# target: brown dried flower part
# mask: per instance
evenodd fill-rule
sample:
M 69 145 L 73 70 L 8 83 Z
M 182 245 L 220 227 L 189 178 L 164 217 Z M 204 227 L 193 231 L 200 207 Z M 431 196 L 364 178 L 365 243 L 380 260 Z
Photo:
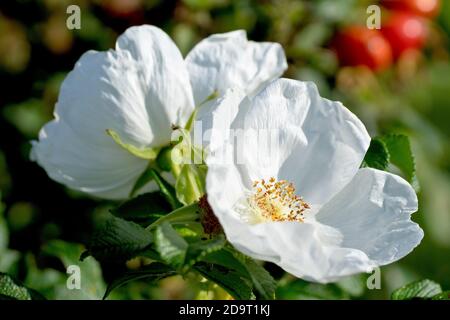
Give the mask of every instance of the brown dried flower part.
M 211 235 L 215 235 L 219 234 L 224 232 L 223 231 L 222 226 L 221 226 L 219 221 L 215 215 L 212 209 L 207 200 L 207 195 L 203 195 L 199 200 L 199 206 L 201 209 L 201 213 L 200 220 L 203 227 L 205 233 Z

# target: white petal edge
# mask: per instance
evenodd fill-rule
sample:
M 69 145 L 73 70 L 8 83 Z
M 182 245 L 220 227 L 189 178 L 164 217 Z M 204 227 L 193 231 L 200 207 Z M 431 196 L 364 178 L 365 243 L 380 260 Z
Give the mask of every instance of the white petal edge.
M 255 258 L 276 263 L 289 272 L 304 279 L 323 283 L 335 281 L 345 276 L 362 272 L 368 272 L 376 266 L 392 262 L 407 254 L 420 242 L 424 232 L 415 224 L 409 221 L 404 229 L 398 230 L 390 235 L 408 234 L 405 251 L 401 241 L 393 242 L 394 247 L 377 254 L 360 246 L 365 242 L 357 240 L 353 243 L 344 242 L 348 233 L 343 232 L 335 225 L 328 223 L 323 217 L 328 204 L 324 205 L 318 220 L 303 224 L 281 223 L 270 223 L 255 225 L 244 224 L 233 206 L 241 198 L 250 187 L 251 170 L 235 163 L 236 147 L 226 138 L 211 147 L 215 151 L 207 160 L 209 168 L 207 178 L 207 188 L 208 200 L 222 225 L 229 241 L 241 251 Z M 275 119 L 281 110 L 277 109 L 272 113 L 263 113 L 252 105 L 252 99 L 241 99 L 239 92 L 229 91 L 214 107 L 212 121 L 222 121 L 221 125 L 225 128 L 229 126 L 245 127 L 248 122 L 246 116 L 252 110 L 268 116 L 263 119 L 256 120 L 258 127 L 267 119 Z M 345 114 L 339 117 L 339 123 L 350 122 L 350 134 L 356 129 L 355 135 L 362 138 L 359 143 L 359 154 L 352 169 L 358 176 L 370 169 L 358 169 L 360 161 L 364 155 L 370 141 L 368 134 L 361 122 L 338 102 L 334 107 Z M 406 201 L 395 202 L 401 209 L 408 213 L 417 210 L 417 199 L 411 187 L 401 178 L 387 174 L 403 188 L 411 202 Z M 337 200 L 341 193 L 348 189 L 345 183 L 341 183 L 341 188 L 333 190 Z M 347 194 L 348 200 L 355 196 L 363 189 L 359 186 Z M 255 157 L 246 166 L 256 165 L 259 159 Z M 346 177 L 346 181 L 350 182 L 357 178 L 354 174 Z M 289 118 L 298 119 L 293 112 L 285 120 L 289 125 Z M 249 144 L 250 154 L 259 149 Z M 345 220 L 345 210 L 343 206 L 340 219 Z M 283 93 L 288 97 L 296 96 L 288 92 Z M 263 99 L 270 106 L 274 101 Z M 330 217 L 335 210 L 330 210 Z M 289 179 L 289 175 L 281 178 Z M 371 205 L 367 199 L 367 207 Z M 302 136 L 300 133 L 292 136 Z M 370 183 L 366 188 L 371 189 Z M 404 218 L 409 219 L 407 213 Z M 387 193 L 386 198 L 391 199 Z
M 250 225 L 242 221 L 233 206 L 244 194 L 245 187 L 238 169 L 232 166 L 214 165 L 208 170 L 207 183 L 208 201 L 223 227 L 228 240 L 240 251 L 254 258 L 275 263 L 291 274 L 303 279 L 322 283 L 333 282 L 350 275 L 365 272 L 370 272 L 373 268 L 394 262 L 411 252 L 420 242 L 423 236 L 423 232 L 418 225 L 410 220 L 411 213 L 417 210 L 417 199 L 413 190 L 402 178 L 388 173 L 370 169 L 361 169 L 350 184 L 317 214 L 316 218 L 303 223 L 287 222 L 265 223 Z
M 340 231 L 343 236 L 342 246 L 354 248 L 365 252 L 369 258 L 378 265 L 384 265 L 397 261 L 411 252 L 421 241 L 424 235 L 423 231 L 416 222 L 411 221 L 411 214 L 418 210 L 418 200 L 415 192 L 409 183 L 399 176 L 386 172 L 370 168 L 364 168 L 359 170 L 356 176 L 344 189 L 323 207 L 316 216 L 317 220 Z
M 282 47 L 277 43 L 248 41 L 244 29 L 221 34 L 214 34 L 198 43 L 188 54 L 185 60 L 189 72 L 196 105 L 198 106 L 215 91 L 221 96 L 228 88 L 237 88 L 250 95 L 255 94 L 269 82 L 281 76 L 287 68 L 287 61 Z
M 80 190 L 103 198 L 118 199 L 127 198 L 133 184 L 146 167 L 147 161 L 133 156 L 116 144 L 106 133 L 106 129 L 111 129 L 118 133 L 122 140 L 137 147 L 158 147 L 166 144 L 170 141 L 171 125 L 184 125 L 194 109 L 193 97 L 188 75 L 183 58 L 173 42 L 162 30 L 151 26 L 131 27 L 117 39 L 116 49 L 105 52 L 89 51 L 82 56 L 63 82 L 55 111 L 55 119 L 47 124 L 40 132 L 39 141 L 34 141 L 31 155 L 47 172 L 51 178 L 73 189 Z
M 147 165 L 147 161 L 136 157 L 119 147 L 112 140 L 109 147 L 104 146 L 100 147 L 85 141 L 72 131 L 71 127 L 61 120 L 57 119 L 46 124 L 39 134 L 39 142 L 33 140 L 32 144 L 31 159 L 36 162 L 45 169 L 50 178 L 67 186 L 72 189 L 78 190 L 100 198 L 113 199 L 122 199 L 128 196 L 137 178 L 145 169 Z

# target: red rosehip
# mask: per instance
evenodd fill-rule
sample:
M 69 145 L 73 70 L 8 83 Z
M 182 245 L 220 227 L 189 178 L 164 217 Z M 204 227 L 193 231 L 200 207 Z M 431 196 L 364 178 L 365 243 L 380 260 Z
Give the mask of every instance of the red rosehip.
M 129 17 L 133 17 L 137 13 L 142 10 L 143 2 L 142 0 L 101 0 L 100 3 L 105 10 L 112 16 L 125 18 Z
M 362 26 L 352 26 L 343 30 L 337 35 L 332 43 L 332 47 L 336 52 L 341 65 L 350 66 L 354 66 L 363 65 L 368 67 L 373 70 L 382 70 L 390 66 L 392 62 L 392 54 L 390 45 L 378 30 L 372 30 Z
M 391 45 L 394 58 L 398 58 L 404 51 L 411 49 L 421 49 L 425 42 L 427 32 L 425 23 L 422 18 L 412 14 L 404 12 L 393 12 L 384 23 L 383 21 L 381 32 Z
M 430 18 L 434 17 L 439 13 L 440 7 L 440 0 L 384 0 L 380 3 L 385 7 L 389 9 L 404 11 L 408 11 L 415 14 Z

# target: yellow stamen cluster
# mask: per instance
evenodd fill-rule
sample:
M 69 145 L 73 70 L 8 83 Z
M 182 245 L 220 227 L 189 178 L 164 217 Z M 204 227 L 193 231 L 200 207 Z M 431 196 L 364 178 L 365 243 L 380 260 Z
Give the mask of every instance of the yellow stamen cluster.
M 253 212 L 258 214 L 263 221 L 291 221 L 304 222 L 304 211 L 311 207 L 299 196 L 295 194 L 295 186 L 291 183 L 285 180 L 276 181 L 273 177 L 266 181 L 264 179 L 253 182 L 253 190 L 248 199 L 248 203 Z

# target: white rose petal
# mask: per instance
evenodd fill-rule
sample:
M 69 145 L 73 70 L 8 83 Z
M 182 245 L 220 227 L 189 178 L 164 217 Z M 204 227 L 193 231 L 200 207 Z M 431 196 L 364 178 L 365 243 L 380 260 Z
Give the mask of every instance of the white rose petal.
M 410 184 L 400 177 L 390 173 L 369 168 L 364 168 L 359 171 L 349 184 L 320 210 L 316 217 L 317 221 L 339 230 L 344 236 L 342 245 L 358 249 L 366 253 L 368 257 L 379 265 L 387 264 L 397 260 L 408 254 L 423 239 L 423 232 L 419 226 L 410 220 L 410 215 L 418 210 L 418 199 Z
M 192 49 L 186 57 L 186 61 L 194 94 L 195 102 L 197 106 L 206 100 L 211 94 L 216 93 L 220 96 L 229 88 L 237 88 L 242 90 L 247 94 L 253 94 L 262 88 L 269 82 L 281 76 L 283 72 L 287 69 L 287 64 L 283 49 L 278 43 L 248 41 L 245 31 L 240 30 L 221 34 L 215 34 L 203 40 Z
M 321 98 L 314 84 L 291 80 L 281 79 L 270 84 L 254 98 L 242 98 L 242 93 L 235 90 L 229 91 L 215 105 L 210 119 L 214 128 L 218 128 L 222 135 L 225 127 L 235 131 L 243 128 L 239 142 L 226 136 L 222 139 L 212 139 L 210 146 L 211 154 L 207 159 L 208 169 L 206 188 L 209 202 L 224 229 L 227 238 L 237 249 L 254 258 L 273 262 L 294 275 L 308 280 L 326 283 L 351 274 L 370 271 L 373 267 L 393 262 L 408 254 L 422 240 L 423 232 L 410 218 L 411 213 L 417 211 L 417 198 L 411 186 L 402 179 L 391 174 L 371 169 L 358 169 L 371 139 L 361 121 L 340 103 Z M 272 186 L 286 180 L 295 187 L 295 192 Z M 259 191 L 254 182 L 262 179 L 271 187 Z M 268 131 L 272 133 L 271 139 L 276 143 L 268 144 L 268 139 L 254 134 Z M 302 197 L 303 201 L 295 200 L 297 195 Z
M 40 132 L 39 141 L 33 142 L 32 156 L 47 172 L 53 179 L 70 187 L 101 197 L 114 199 L 127 197 L 138 176 L 142 173 L 148 164 L 147 160 L 138 158 L 121 147 L 106 133 L 107 129 L 115 130 L 123 142 L 139 148 L 155 148 L 169 144 L 173 125 L 184 125 L 194 109 L 192 91 L 184 60 L 172 40 L 160 29 L 150 26 L 130 27 L 117 41 L 116 49 L 105 52 L 89 51 L 83 55 L 63 82 L 55 111 L 55 119 L 47 124 Z

